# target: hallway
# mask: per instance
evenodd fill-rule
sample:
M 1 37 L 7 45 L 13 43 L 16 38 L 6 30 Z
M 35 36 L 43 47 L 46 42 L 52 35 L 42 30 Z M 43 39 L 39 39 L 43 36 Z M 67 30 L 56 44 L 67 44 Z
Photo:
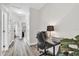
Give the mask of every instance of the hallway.
M 11 45 L 7 51 L 6 51 L 4 55 L 7 56 L 32 56 L 33 54 L 30 47 L 27 43 L 25 43 L 23 39 L 16 38 L 14 42 L 13 40 L 14 44 L 11 44 Z
M 27 7 L 26 10 L 27 8 L 26 12 L 23 8 L 20 9 L 15 6 L 13 6 L 9 4 L 0 4 L 0 8 L 1 6 L 0 11 L 1 13 L 0 14 L 3 16 L 0 16 L 1 18 L 1 28 L 2 26 L 1 31 L 1 43 L 0 47 L 1 55 L 4 56 L 2 55 L 9 56 L 28 56 L 32 55 L 32 52 L 30 50 L 30 46 L 29 43 L 30 43 L 29 39 L 30 41 L 29 36 L 29 11 Z

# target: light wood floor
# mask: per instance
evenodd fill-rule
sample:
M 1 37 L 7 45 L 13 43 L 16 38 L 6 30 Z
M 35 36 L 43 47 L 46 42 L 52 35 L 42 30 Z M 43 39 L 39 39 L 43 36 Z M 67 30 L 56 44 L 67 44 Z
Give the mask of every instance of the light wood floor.
M 32 52 L 34 55 L 35 56 L 39 56 L 40 54 L 38 50 L 37 51 L 37 46 L 36 45 L 32 45 L 31 48 Z

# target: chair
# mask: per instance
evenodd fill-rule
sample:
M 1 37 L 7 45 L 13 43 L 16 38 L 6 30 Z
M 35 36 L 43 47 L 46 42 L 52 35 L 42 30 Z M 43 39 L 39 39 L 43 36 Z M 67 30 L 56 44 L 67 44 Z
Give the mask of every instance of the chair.
M 46 55 L 51 55 L 53 54 L 49 54 L 47 50 L 47 49 L 52 47 L 53 45 L 50 43 L 46 42 L 46 37 L 47 39 L 46 32 L 44 31 L 42 31 L 38 33 L 37 36 L 38 41 L 37 46 L 38 51 L 40 49 L 44 50 L 44 52 L 41 52 L 43 53 L 39 56 Z

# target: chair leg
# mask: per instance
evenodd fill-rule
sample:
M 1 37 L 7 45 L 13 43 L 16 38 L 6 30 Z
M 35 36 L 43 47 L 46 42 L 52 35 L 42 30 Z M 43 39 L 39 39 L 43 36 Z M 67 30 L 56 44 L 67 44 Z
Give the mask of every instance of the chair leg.
M 38 56 L 42 56 L 46 54 L 44 53 L 43 53 Z
M 55 46 L 53 46 L 53 56 L 55 56 Z
M 44 52 L 46 56 L 47 54 L 47 52 L 45 48 Z
M 44 56 L 48 55 L 46 49 L 44 49 L 44 52 L 40 55 L 38 56 L 46 55 Z

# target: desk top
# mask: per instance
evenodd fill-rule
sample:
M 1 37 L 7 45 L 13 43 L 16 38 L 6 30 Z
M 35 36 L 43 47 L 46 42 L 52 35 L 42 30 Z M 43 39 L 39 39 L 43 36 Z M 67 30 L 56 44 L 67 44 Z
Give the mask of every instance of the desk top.
M 54 45 L 59 44 L 61 42 L 59 41 L 63 39 L 62 38 L 54 37 L 50 38 L 49 37 L 46 41 Z

